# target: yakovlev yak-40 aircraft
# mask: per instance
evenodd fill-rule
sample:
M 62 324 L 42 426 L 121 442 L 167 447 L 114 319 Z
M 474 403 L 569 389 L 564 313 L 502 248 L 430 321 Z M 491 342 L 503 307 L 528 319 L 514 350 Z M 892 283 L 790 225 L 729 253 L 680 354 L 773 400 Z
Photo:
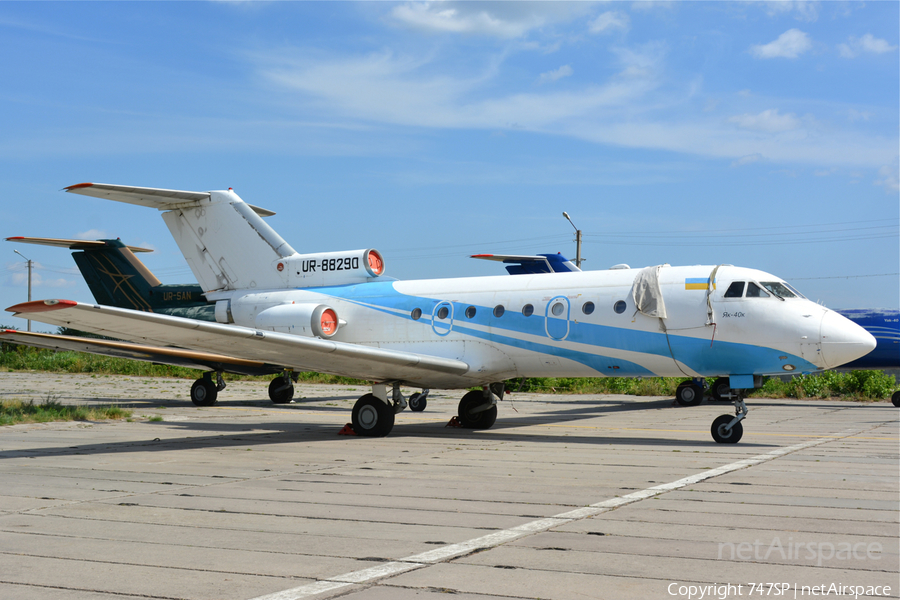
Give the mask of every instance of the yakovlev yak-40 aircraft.
M 65 188 L 70 192 L 155 208 L 164 212 L 162 216 L 209 301 L 215 302 L 215 322 L 65 300 L 46 300 L 21 304 L 7 309 L 26 318 L 143 343 L 200 350 L 212 348 L 235 357 L 375 381 L 371 392 L 359 398 L 352 411 L 352 426 L 358 434 L 383 437 L 392 430 L 395 414 L 407 407 L 400 385 L 446 389 L 483 388 L 463 395 L 457 415 L 464 427 L 489 428 L 494 424 L 505 380 L 517 377 L 668 376 L 729 377 L 736 414 L 716 418 L 710 430 L 717 443 L 735 443 L 741 438 L 747 411 L 742 391 L 759 386 L 763 375 L 810 372 L 847 363 L 873 350 L 876 341 L 867 331 L 834 312 L 804 298 L 781 279 L 761 271 L 727 265 L 631 269 L 407 281 L 386 281 L 382 256 L 373 249 L 300 255 L 232 191 L 195 192 L 86 183 Z

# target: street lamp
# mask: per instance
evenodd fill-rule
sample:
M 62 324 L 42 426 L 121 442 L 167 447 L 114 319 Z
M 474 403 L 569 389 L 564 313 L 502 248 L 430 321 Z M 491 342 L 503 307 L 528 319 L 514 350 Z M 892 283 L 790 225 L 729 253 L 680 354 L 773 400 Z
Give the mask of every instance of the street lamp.
M 19 255 L 27 261 L 28 276 L 27 277 L 27 297 L 29 303 L 32 299 L 32 294 L 31 290 L 32 284 L 32 271 L 33 261 L 29 259 L 22 254 L 17 250 L 14 249 L 14 252 Z M 31 321 L 29 318 L 27 321 L 27 331 L 31 333 Z
M 567 212 L 563 211 L 563 215 L 570 223 L 576 231 L 576 258 L 575 263 L 580 270 L 583 259 L 581 257 L 581 252 L 582 234 L 581 230 L 576 227 L 569 216 Z

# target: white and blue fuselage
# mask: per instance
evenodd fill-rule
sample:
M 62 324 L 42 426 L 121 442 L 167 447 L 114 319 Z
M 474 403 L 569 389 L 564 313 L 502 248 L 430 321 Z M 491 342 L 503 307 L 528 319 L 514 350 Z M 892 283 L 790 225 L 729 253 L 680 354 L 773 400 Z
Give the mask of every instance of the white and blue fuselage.
M 761 284 L 782 281 L 762 271 L 729 266 L 718 267 L 712 291 L 707 282 L 715 266 L 661 267 L 659 282 L 668 313 L 665 320 L 638 312 L 631 292 L 638 269 L 407 281 L 379 281 L 329 287 L 259 292 L 238 291 L 215 294 L 212 299 L 228 299 L 234 324 L 302 335 L 308 320 L 294 318 L 291 306 L 325 305 L 333 309 L 341 323 L 332 340 L 457 359 L 479 368 L 463 375 L 435 373 L 431 380 L 405 382 L 426 387 L 465 387 L 518 377 L 672 376 L 679 377 L 747 376 L 810 372 L 840 364 L 857 351 L 859 328 L 836 313 L 796 295 L 785 299 L 765 291 L 766 296 L 724 297 L 733 282 Z M 283 315 L 274 321 L 260 318 L 273 312 Z

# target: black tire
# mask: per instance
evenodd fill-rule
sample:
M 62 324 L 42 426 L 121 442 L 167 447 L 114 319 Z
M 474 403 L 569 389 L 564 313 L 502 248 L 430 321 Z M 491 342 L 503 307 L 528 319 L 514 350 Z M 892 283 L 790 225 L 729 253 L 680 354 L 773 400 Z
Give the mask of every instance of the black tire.
M 352 428 L 359 436 L 376 437 L 383 437 L 389 434 L 394 424 L 394 408 L 371 394 L 366 394 L 356 402 L 352 410 Z
M 416 412 L 420 412 L 424 411 L 427 405 L 427 398 L 423 397 L 421 393 L 418 392 L 411 395 L 408 401 L 408 405 L 411 411 Z
M 458 409 L 458 419 L 463 427 L 475 429 L 488 429 L 494 425 L 497 417 L 497 409 L 496 404 L 485 410 L 474 411 L 474 409 L 484 405 L 486 401 L 482 391 L 471 391 L 464 395 L 459 404 Z
M 714 420 L 711 427 L 711 433 L 714 440 L 718 443 L 722 444 L 729 443 L 733 444 L 738 442 L 741 438 L 743 433 L 742 423 L 740 421 L 733 426 L 730 431 L 725 431 L 725 427 L 734 417 L 730 415 L 721 415 Z
M 218 391 L 216 385 L 207 379 L 202 378 L 195 381 L 191 389 L 191 401 L 197 406 L 212 406 L 216 404 Z
M 900 390 L 893 392 L 892 398 L 892 402 L 895 407 L 900 407 Z
M 730 381 L 728 377 L 721 377 L 716 379 L 710 388 L 710 394 L 713 399 L 717 401 L 722 401 L 728 399 L 723 397 L 723 396 L 731 393 L 730 385 Z
M 292 383 L 285 385 L 285 378 L 280 376 L 272 380 L 268 388 L 268 394 L 272 402 L 276 404 L 286 404 L 291 402 L 294 394 L 294 388 Z
M 703 388 L 691 381 L 681 382 L 676 391 L 676 402 L 682 406 L 694 406 L 698 405 L 702 402 L 703 394 Z

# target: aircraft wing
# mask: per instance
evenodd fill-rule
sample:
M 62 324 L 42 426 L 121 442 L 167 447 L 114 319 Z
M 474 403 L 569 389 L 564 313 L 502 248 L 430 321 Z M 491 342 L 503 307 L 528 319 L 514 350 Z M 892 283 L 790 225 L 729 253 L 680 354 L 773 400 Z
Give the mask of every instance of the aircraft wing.
M 145 345 L 118 341 L 10 330 L 0 330 L 0 340 L 28 346 L 55 350 L 74 351 L 113 357 L 118 357 L 141 361 L 206 370 L 220 370 L 224 372 L 258 376 L 276 374 L 284 371 L 281 367 L 256 361 L 247 360 L 211 353 L 176 348 Z
M 287 334 L 152 313 L 65 300 L 46 300 L 23 303 L 6 309 L 20 317 L 155 346 L 172 346 L 203 351 L 208 348 L 214 348 L 233 357 L 282 365 L 305 371 L 313 371 L 376 381 L 398 380 L 411 383 L 433 381 L 436 374 L 457 377 L 469 372 L 469 365 L 460 360 Z

